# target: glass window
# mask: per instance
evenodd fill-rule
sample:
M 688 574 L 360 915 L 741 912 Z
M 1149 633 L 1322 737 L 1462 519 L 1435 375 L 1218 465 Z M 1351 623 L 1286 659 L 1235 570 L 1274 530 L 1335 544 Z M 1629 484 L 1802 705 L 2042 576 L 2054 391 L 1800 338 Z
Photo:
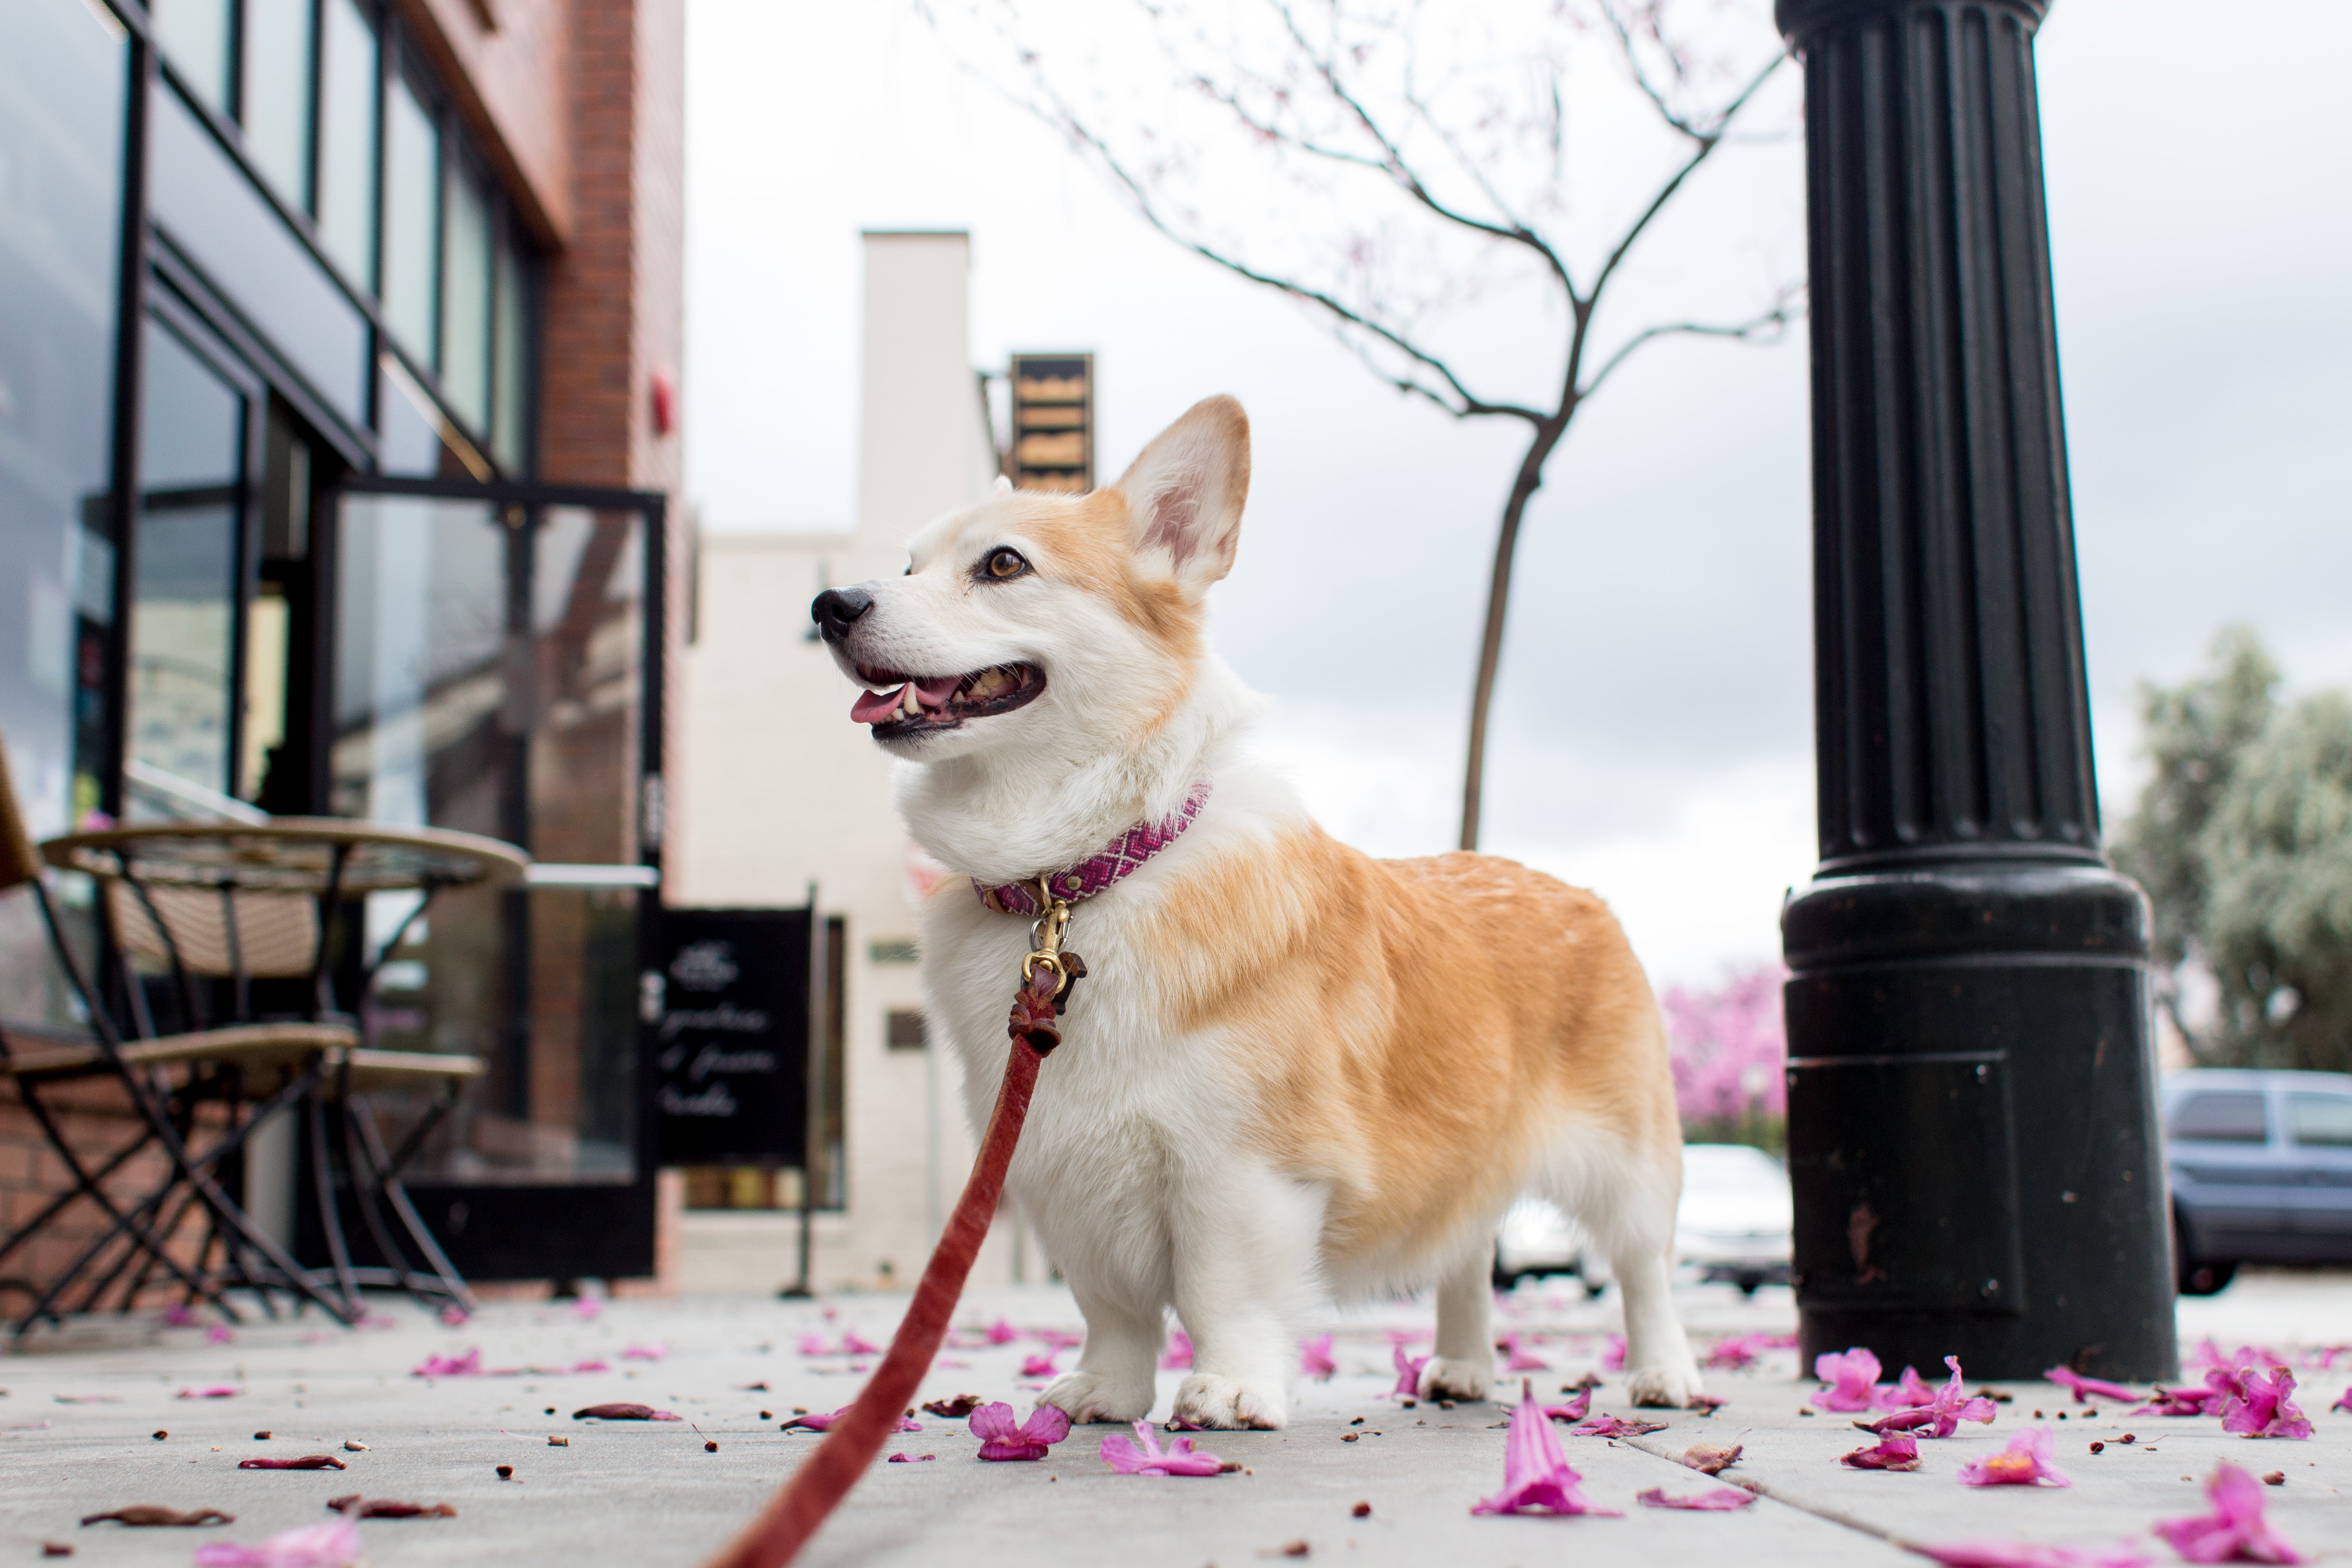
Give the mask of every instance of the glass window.
M 231 40 L 232 0 L 152 0 L 150 14 L 154 34 L 169 61 L 203 102 L 216 112 L 228 114 L 231 105 Z
M 2184 1100 L 2170 1118 L 2169 1133 L 2174 1140 L 2263 1143 L 2267 1138 L 2264 1097 L 2259 1090 L 2210 1091 L 2192 1094 Z
M 357 0 L 322 0 L 320 46 L 317 198 L 314 216 L 326 250 L 352 281 L 372 292 L 375 288 L 376 106 L 380 83 L 377 34 Z
M 444 227 L 442 340 L 439 363 L 442 386 L 455 413 L 474 431 L 486 430 L 489 410 L 491 284 L 491 220 L 488 191 L 467 158 L 454 155 L 446 161 L 449 171 Z
M 386 174 L 385 226 L 381 297 L 387 323 L 404 347 L 419 363 L 436 370 L 440 200 L 440 139 L 438 128 L 404 74 L 394 79 L 386 116 Z
M 110 727 L 105 708 L 107 626 L 113 620 L 113 525 L 108 495 L 127 70 L 125 37 L 101 13 L 70 0 L 0 3 L 0 732 L 5 735 L 17 797 L 36 838 L 59 834 L 100 807 L 100 775 Z M 43 969 L 9 961 L 7 939 L 0 936 L 0 985 Z
M 365 319 L 168 85 L 159 85 L 152 100 L 149 195 L 151 214 L 176 246 L 252 321 L 327 404 L 357 424 L 365 406 L 367 331 Z
M 312 89 L 312 0 L 242 0 L 241 122 L 246 152 L 287 204 L 301 212 L 310 210 Z
M 232 677 L 240 577 L 239 521 L 244 501 L 247 399 L 168 329 L 151 321 L 145 329 L 141 445 L 141 490 L 128 686 L 129 755 L 133 763 L 215 793 L 232 792 Z M 135 771 L 126 781 L 126 797 L 135 797 L 141 780 Z
M 2298 1145 L 2352 1148 L 2352 1095 L 2296 1092 L 2288 1096 L 2288 1122 L 2292 1137 Z
M 553 510 L 520 525 L 493 504 L 353 494 L 340 503 L 332 803 L 338 815 L 470 830 L 521 843 L 542 861 L 633 863 L 643 684 L 645 525 L 636 514 Z M 478 1054 L 491 1065 L 486 1092 L 469 1097 L 426 1148 L 420 1179 L 626 1181 L 634 1172 L 636 889 L 543 889 L 524 895 L 479 888 L 445 891 L 408 934 L 361 1017 L 372 1045 Z M 414 895 L 377 895 L 368 927 L 388 937 Z
M 528 291 L 524 262 L 516 248 L 510 222 L 496 256 L 494 331 L 494 407 L 491 435 L 494 459 L 509 477 L 526 473 L 530 460 L 529 417 L 530 400 L 529 353 L 531 301 Z

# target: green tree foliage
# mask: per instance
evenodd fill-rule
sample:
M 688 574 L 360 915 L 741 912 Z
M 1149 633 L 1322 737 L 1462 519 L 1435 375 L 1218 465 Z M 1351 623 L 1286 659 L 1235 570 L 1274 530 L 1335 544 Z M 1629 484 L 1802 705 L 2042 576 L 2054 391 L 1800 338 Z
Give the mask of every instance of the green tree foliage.
M 2175 688 L 2143 687 L 2143 718 L 2155 772 L 2116 847 L 2116 861 L 2147 889 L 2155 907 L 2158 957 L 2168 978 L 2158 990 L 2197 1057 L 2205 1063 L 2352 1070 L 2352 695 L 2331 691 L 2289 705 L 2278 700 L 2278 671 L 2250 630 L 2232 628 L 2215 640 L 2210 671 Z M 2209 969 L 2221 992 L 2217 1016 L 2192 1027 L 2179 1007 L 2178 976 L 2184 964 Z

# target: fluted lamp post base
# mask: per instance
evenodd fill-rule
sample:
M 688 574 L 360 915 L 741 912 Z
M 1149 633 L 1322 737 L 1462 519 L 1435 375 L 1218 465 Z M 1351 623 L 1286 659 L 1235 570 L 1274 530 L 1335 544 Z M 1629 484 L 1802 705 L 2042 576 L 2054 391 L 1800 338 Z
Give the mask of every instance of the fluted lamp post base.
M 1822 868 L 1785 909 L 1790 1141 L 1801 1348 L 1808 1356 L 1858 1345 L 1931 1376 L 1954 1354 L 1973 1377 L 2031 1378 L 2059 1363 L 2113 1379 L 2149 1380 L 2177 1373 L 2168 1223 L 2155 1115 L 2146 899 L 2101 856 L 2060 400 L 2032 43 L 2042 0 L 1780 0 L 1778 18 L 1805 69 L 1812 404 L 1816 728 Z

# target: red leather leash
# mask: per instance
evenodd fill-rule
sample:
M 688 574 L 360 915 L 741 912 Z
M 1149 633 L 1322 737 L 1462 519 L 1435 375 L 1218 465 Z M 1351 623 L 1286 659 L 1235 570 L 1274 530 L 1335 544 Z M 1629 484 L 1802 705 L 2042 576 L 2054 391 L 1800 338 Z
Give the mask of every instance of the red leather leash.
M 911 1403 L 944 1338 L 971 1267 L 992 1222 L 1045 1056 L 1059 1043 L 1056 1007 L 1085 972 L 1083 961 L 1058 947 L 1068 916 L 1066 904 L 1055 900 L 1038 922 L 1037 949 L 1023 960 L 1023 981 L 1007 1029 L 1013 1040 L 1002 1087 L 971 1175 L 880 1365 L 860 1394 L 751 1524 L 708 1563 L 705 1568 L 782 1568 L 793 1559 L 870 1465 Z

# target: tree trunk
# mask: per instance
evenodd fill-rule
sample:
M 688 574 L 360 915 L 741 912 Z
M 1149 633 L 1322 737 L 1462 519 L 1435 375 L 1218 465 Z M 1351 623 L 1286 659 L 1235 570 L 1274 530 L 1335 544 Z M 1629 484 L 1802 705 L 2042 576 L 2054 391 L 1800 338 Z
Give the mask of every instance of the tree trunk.
M 1498 668 L 1517 538 L 1527 504 L 1542 482 L 1542 468 L 1565 431 L 1572 406 L 1555 419 L 1539 425 L 1517 471 L 1498 530 L 1471 711 L 1458 847 L 1473 852 L 1478 847 L 1488 713 Z

